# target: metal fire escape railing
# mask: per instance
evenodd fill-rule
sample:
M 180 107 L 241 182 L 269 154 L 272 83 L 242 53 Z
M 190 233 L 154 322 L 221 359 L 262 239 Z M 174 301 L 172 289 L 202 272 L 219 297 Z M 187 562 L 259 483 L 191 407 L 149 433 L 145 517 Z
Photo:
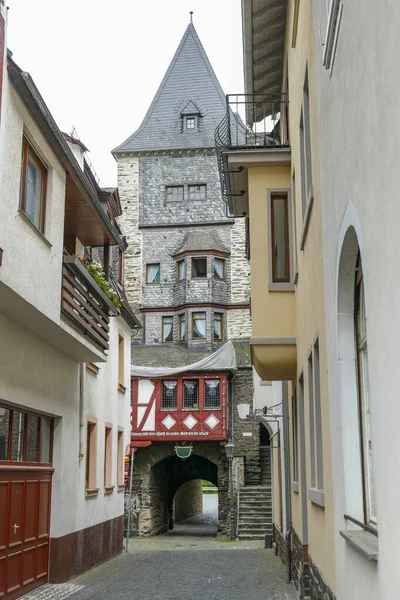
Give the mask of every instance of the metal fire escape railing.
M 217 127 L 215 133 L 215 143 L 221 184 L 222 196 L 229 209 L 231 196 L 242 195 L 241 191 L 234 194 L 230 188 L 229 174 L 233 172 L 228 170 L 227 151 L 235 151 L 258 150 L 275 147 L 289 147 L 288 118 L 288 99 L 286 94 L 276 96 L 256 94 L 232 94 L 226 96 L 226 114 Z

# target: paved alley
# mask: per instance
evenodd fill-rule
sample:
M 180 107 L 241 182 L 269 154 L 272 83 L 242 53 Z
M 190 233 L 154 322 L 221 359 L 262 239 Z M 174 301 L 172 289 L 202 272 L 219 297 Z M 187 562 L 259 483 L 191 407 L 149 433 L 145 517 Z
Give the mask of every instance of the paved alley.
M 89 571 L 67 584 L 44 586 L 35 592 L 26 596 L 24 600 L 89 600 L 101 598 L 118 600 L 295 600 L 296 594 L 293 585 L 285 583 L 283 566 L 272 550 L 265 550 L 261 542 L 230 541 L 217 539 L 213 534 L 214 524 L 206 514 L 188 520 L 167 534 L 151 538 L 134 538 L 129 541 L 129 551 Z

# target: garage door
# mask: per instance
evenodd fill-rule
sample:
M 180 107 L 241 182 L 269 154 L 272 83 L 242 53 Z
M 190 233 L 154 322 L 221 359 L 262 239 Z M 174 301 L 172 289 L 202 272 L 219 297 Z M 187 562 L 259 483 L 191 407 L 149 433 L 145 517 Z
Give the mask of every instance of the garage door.
M 52 432 L 52 420 L 26 412 L 12 410 L 4 406 L 0 406 L 0 599 L 13 600 L 48 581 L 49 535 L 52 467 L 51 462 Z

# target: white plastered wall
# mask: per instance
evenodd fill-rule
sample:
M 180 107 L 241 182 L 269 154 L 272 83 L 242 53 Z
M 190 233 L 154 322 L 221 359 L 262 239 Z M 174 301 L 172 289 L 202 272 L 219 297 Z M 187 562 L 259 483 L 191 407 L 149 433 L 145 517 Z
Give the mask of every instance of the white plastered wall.
M 398 201 L 400 185 L 399 159 L 400 111 L 397 92 L 400 87 L 400 72 L 398 66 L 399 28 L 394 25 L 400 23 L 400 4 L 374 3 L 344 3 L 332 72 L 323 68 L 317 5 L 314 1 L 314 8 L 319 112 L 325 290 L 330 411 L 334 489 L 334 511 L 337 597 L 343 600 L 383 600 L 400 597 L 400 558 L 397 539 L 400 453 L 400 438 L 398 431 L 400 408 L 398 400 L 400 313 L 398 290 L 399 236 L 400 214 Z M 349 227 L 353 227 L 357 235 L 361 253 L 366 297 L 370 416 L 378 530 L 378 563 L 364 559 L 340 537 L 339 530 L 347 528 L 343 516 L 348 509 L 343 482 L 347 476 L 344 463 L 348 460 L 342 425 L 346 417 L 342 386 L 348 389 L 339 367 L 337 296 L 339 261 L 343 240 Z

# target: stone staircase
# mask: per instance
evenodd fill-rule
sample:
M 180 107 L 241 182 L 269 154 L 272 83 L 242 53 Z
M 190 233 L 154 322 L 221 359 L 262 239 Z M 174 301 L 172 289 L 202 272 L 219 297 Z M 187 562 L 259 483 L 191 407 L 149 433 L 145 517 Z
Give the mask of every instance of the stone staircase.
M 266 534 L 272 535 L 272 496 L 271 479 L 270 456 L 270 450 L 268 446 L 260 447 L 261 485 L 240 487 L 240 494 L 238 535 L 240 540 L 264 540 Z

